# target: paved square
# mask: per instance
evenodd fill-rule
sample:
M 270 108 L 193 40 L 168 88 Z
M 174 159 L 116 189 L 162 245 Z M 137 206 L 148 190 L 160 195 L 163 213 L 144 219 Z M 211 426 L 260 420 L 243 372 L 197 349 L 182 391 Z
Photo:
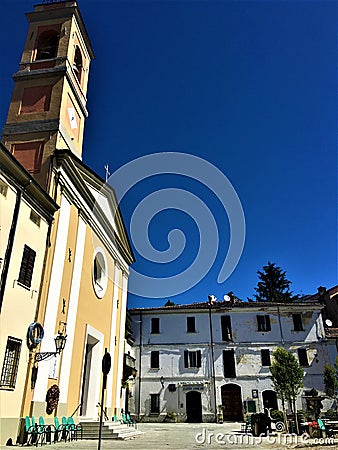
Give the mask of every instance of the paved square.
M 102 450 L 121 450 L 125 449 L 146 450 L 175 450 L 220 449 L 225 448 L 234 450 L 251 449 L 255 448 L 260 449 L 269 449 L 273 448 L 273 450 L 299 448 L 326 448 L 332 450 L 338 450 L 338 439 L 335 439 L 333 443 L 316 442 L 312 439 L 301 440 L 298 436 L 298 440 L 291 443 L 290 439 L 286 440 L 286 435 L 282 434 L 276 434 L 260 439 L 240 433 L 241 424 L 237 423 L 215 424 L 211 423 L 191 424 L 162 423 L 158 424 L 152 423 L 140 423 L 137 428 L 144 433 L 135 439 L 122 441 L 116 440 L 103 440 L 101 446 Z M 62 442 L 50 445 L 44 445 L 44 448 L 52 450 L 56 449 L 61 450 L 75 449 L 82 450 L 95 450 L 98 446 L 98 441 L 90 440 L 80 440 L 66 443 Z M 1 447 L 1 449 L 9 449 L 14 447 Z

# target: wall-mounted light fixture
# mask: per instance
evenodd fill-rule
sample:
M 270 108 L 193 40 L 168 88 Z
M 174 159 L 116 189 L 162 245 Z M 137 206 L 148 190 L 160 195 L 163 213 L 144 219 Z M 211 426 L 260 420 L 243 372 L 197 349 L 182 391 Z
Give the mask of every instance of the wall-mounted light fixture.
M 64 350 L 67 336 L 63 335 L 60 331 L 56 337 L 54 338 L 56 350 L 55 352 L 39 352 L 35 353 L 34 360 L 35 362 L 39 362 L 53 356 L 55 356 L 59 354 Z
M 162 388 L 164 387 L 164 380 L 163 376 L 161 376 L 160 381 Z

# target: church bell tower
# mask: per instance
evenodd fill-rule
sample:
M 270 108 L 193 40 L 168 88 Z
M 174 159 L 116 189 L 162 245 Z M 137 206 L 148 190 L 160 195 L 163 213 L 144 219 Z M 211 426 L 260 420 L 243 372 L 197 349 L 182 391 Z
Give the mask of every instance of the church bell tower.
M 34 11 L 26 14 L 29 27 L 24 49 L 18 71 L 13 75 L 14 86 L 7 119 L 2 135 L 2 141 L 26 169 L 33 175 L 43 188 L 49 190 L 50 175 L 54 151 L 67 149 L 81 159 L 85 118 L 89 115 L 86 108 L 87 100 L 86 96 L 90 63 L 94 56 L 88 35 L 76 1 L 49 1 L 34 6 Z

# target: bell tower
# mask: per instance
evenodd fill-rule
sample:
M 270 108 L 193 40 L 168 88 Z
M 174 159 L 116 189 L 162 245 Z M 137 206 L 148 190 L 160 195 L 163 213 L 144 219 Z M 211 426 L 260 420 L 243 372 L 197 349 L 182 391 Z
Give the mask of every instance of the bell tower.
M 20 162 L 36 179 L 48 191 L 53 151 L 67 149 L 81 159 L 82 153 L 84 123 L 88 113 L 86 108 L 88 76 L 90 63 L 94 56 L 88 35 L 76 1 L 46 1 L 34 6 L 34 11 L 26 14 L 29 25 L 28 33 L 18 71 L 13 75 L 14 86 L 7 119 L 2 135 L 2 141 Z

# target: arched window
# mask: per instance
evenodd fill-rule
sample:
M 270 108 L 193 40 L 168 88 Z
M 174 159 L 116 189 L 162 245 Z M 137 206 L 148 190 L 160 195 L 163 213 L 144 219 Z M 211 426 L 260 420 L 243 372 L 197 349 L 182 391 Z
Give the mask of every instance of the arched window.
M 38 39 L 36 59 L 39 60 L 55 58 L 57 54 L 58 42 L 58 32 L 54 30 L 50 30 L 42 33 L 41 34 Z
M 78 46 L 76 46 L 75 51 L 74 61 L 73 65 L 73 69 L 79 81 L 81 81 L 82 65 L 83 64 L 81 52 Z
M 92 278 L 94 290 L 98 298 L 102 298 L 106 292 L 108 279 L 107 270 L 107 260 L 104 251 L 100 247 L 95 250 L 92 269 Z

